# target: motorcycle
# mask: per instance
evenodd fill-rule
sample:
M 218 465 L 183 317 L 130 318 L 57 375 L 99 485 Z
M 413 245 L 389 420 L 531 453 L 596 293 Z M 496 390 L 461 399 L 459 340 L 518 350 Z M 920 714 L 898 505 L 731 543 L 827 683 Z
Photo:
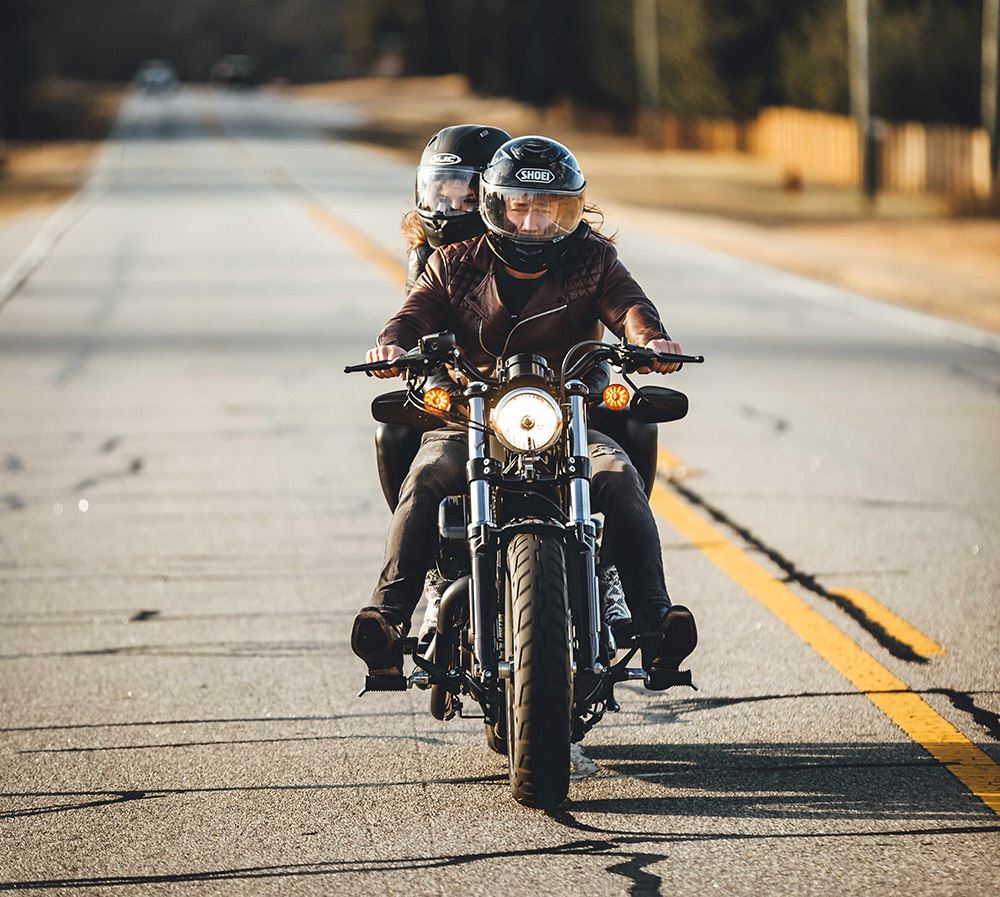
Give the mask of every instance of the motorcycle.
M 685 394 L 664 387 L 636 386 L 627 375 L 653 362 L 702 363 L 704 357 L 658 353 L 623 342 L 617 345 L 591 340 L 572 346 L 556 372 L 539 356 L 519 353 L 504 360 L 494 377 L 486 376 L 457 349 L 453 333 L 423 336 L 415 349 L 393 360 L 346 366 L 345 373 L 398 369 L 406 374 L 406 388 L 375 397 L 371 412 L 383 429 L 403 433 L 409 445 L 380 438 L 379 451 L 396 451 L 395 463 L 380 464 L 383 486 L 391 507 L 423 431 L 441 425 L 464 428 L 468 435 L 467 491 L 444 499 L 439 506 L 437 567 L 448 584 L 440 601 L 436 629 L 428 643 L 405 637 L 399 647 L 415 664 L 410 675 L 367 675 L 360 693 L 428 689 L 432 716 L 441 721 L 464 715 L 467 702 L 479 705 L 489 748 L 507 757 L 512 796 L 523 805 L 553 810 L 568 796 L 571 747 L 608 713 L 620 710 L 614 691 L 617 683 L 639 679 L 652 691 L 692 683 L 689 671 L 659 670 L 652 674 L 628 664 L 654 637 L 607 620 L 597 576 L 604 524 L 591 514 L 588 423 L 616 439 L 630 454 L 650 490 L 655 472 L 656 424 L 683 418 L 688 406 Z M 594 396 L 583 381 L 588 371 L 607 362 L 629 385 L 613 384 Z M 449 369 L 463 389 L 434 385 Z

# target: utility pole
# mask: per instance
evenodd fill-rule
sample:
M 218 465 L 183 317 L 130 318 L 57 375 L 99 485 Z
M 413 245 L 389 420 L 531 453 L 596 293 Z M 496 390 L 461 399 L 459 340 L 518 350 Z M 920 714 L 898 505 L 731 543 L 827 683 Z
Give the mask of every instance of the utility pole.
M 874 200 L 877 187 L 876 181 L 875 136 L 872 109 L 872 5 L 877 0 L 847 0 L 849 43 L 849 60 L 851 111 L 857 125 L 859 143 L 860 185 L 865 196 L 870 202 Z
M 983 0 L 982 47 L 981 121 L 989 136 L 991 176 L 994 192 L 1000 183 L 1000 154 L 998 154 L 998 55 L 1000 55 L 1000 0 Z
M 640 130 L 648 141 L 657 146 L 662 142 L 658 9 L 657 0 L 633 0 L 634 44 L 640 118 Z

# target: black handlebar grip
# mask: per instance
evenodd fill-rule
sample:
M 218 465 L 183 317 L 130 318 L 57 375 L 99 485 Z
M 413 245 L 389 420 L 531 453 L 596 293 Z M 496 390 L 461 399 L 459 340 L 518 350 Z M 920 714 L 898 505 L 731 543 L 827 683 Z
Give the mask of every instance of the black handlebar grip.
M 683 355 L 668 353 L 655 353 L 658 360 L 682 363 L 703 363 L 705 359 L 702 355 L 695 356 Z
M 371 371 L 386 370 L 397 366 L 396 361 L 378 361 L 380 362 L 367 363 L 356 365 L 345 366 L 344 373 L 364 372 L 370 375 Z

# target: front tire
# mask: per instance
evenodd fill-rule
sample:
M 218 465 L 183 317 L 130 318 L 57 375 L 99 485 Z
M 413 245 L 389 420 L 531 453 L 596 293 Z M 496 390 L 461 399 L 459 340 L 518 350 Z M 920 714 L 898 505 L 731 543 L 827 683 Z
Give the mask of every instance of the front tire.
M 507 579 L 509 606 L 506 622 L 505 642 L 513 653 L 513 678 L 507 681 L 507 740 L 511 789 L 515 800 L 527 806 L 554 810 L 567 796 L 569 787 L 572 692 L 566 571 L 562 543 L 554 537 L 520 532 L 510 541 L 507 551 Z

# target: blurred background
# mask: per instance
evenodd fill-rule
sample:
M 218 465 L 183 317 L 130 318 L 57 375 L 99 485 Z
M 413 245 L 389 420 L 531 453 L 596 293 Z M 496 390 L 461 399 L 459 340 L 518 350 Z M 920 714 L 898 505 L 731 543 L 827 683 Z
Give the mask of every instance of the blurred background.
M 732 252 L 993 328 L 1000 327 L 996 176 L 997 1 L 993 0 L 645 0 L 617 3 L 596 0 L 410 0 L 134 0 L 3 0 L 0 27 L 0 215 L 55 201 L 76 189 L 87 169 L 92 142 L 106 133 L 128 84 L 150 94 L 173 91 L 181 80 L 237 90 L 267 90 L 314 103 L 349 103 L 363 112 L 363 124 L 339 129 L 335 136 L 384 146 L 413 161 L 432 131 L 460 120 L 481 120 L 520 133 L 538 130 L 572 143 L 587 167 L 593 196 L 685 214 L 669 223 L 682 235 Z M 932 240 L 940 248 L 931 277 L 914 238 Z M 772 240 L 776 227 L 798 242 Z
M 149 58 L 168 59 L 182 80 L 208 81 L 214 64 L 227 53 L 252 56 L 256 84 L 281 79 L 297 83 L 355 77 L 374 73 L 410 75 L 465 74 L 475 89 L 544 105 L 566 99 L 615 112 L 622 130 L 630 128 L 640 101 L 632 4 L 581 0 L 410 0 L 189 0 L 116 2 L 112 0 L 5 0 L 3 5 L 4 115 L 8 136 L 31 136 L 44 125 L 37 89 L 50 79 L 114 82 L 130 81 L 140 63 Z M 723 116 L 747 122 L 768 106 L 790 105 L 844 115 L 849 110 L 847 2 L 838 0 L 657 0 L 661 104 L 664 110 L 692 116 Z M 983 0 L 880 0 L 873 28 L 875 109 L 885 120 L 980 125 L 980 55 Z

